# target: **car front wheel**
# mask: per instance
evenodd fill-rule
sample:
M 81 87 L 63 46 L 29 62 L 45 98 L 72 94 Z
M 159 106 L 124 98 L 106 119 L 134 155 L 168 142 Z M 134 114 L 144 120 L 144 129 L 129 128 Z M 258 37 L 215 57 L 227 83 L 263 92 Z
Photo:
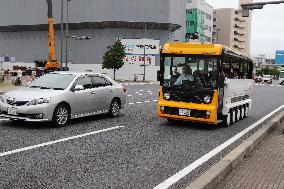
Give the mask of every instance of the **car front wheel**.
M 119 114 L 120 108 L 120 104 L 118 99 L 114 99 L 111 103 L 110 107 L 109 114 L 111 117 L 115 117 Z
M 68 106 L 64 104 L 59 104 L 55 109 L 53 116 L 53 120 L 52 120 L 54 125 L 58 127 L 63 127 L 67 125 L 69 123 L 70 119 L 70 111 Z

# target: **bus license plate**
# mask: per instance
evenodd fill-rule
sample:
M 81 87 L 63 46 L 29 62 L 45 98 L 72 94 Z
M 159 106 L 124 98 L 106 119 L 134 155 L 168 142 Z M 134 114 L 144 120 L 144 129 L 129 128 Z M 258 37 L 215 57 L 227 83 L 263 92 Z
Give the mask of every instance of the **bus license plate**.
M 7 113 L 10 115 L 18 115 L 17 110 L 18 109 L 11 107 L 13 108 L 8 108 Z
M 179 115 L 182 116 L 188 116 L 189 118 L 191 110 L 185 109 L 179 109 Z

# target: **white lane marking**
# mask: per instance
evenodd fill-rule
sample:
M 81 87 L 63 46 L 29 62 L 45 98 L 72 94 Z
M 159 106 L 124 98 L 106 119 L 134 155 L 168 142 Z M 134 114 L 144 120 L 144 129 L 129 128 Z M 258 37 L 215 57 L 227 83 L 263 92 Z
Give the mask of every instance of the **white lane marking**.
M 149 93 L 151 95 L 154 93 Z
M 276 86 L 281 87 L 283 85 L 278 85 Z
M 140 92 L 144 91 L 142 90 L 141 88 Z
M 134 105 L 136 103 L 127 103 L 130 105 Z
M 275 86 L 276 85 L 271 85 L 271 87 Z
M 139 94 L 139 96 L 142 96 L 144 94 Z
M 150 101 L 145 101 L 145 103 L 150 103 Z
M 132 83 L 130 83 L 130 85 L 135 85 Z
M 142 102 L 135 102 L 138 104 L 142 104 Z
M 152 101 L 157 102 L 159 100 L 154 100 Z
M 151 91 L 148 91 L 148 93 L 151 93 Z
M 205 163 L 213 157 L 229 146 L 235 142 L 247 133 L 265 121 L 270 117 L 283 108 L 284 108 L 284 105 L 281 106 L 264 117 L 236 135 L 222 144 L 203 156 L 197 160 L 174 175 L 155 187 L 154 189 L 166 189 L 173 185 L 174 184 L 187 175 L 200 166 Z
M 137 94 L 139 94 L 139 92 L 134 92 Z
M 117 127 L 113 127 L 96 131 L 91 132 L 83 134 L 70 137 L 64 138 L 57 140 L 52 141 L 40 144 L 26 147 L 18 149 L 0 153 L 0 157 L 2 157 L 13 154 L 21 152 L 30 150 L 47 146 L 51 145 L 68 141 L 80 138 L 86 137 L 92 135 L 98 134 L 100 133 L 109 131 L 121 128 L 123 128 L 126 126 L 115 126 Z
M 266 84 L 261 84 L 263 86 Z
M 131 97 L 131 95 L 126 95 L 129 97 Z

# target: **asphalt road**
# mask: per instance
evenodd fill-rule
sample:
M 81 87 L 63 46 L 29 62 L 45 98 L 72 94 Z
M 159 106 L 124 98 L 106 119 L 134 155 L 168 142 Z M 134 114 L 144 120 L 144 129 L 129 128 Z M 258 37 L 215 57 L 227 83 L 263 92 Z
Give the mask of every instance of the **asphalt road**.
M 116 118 L 109 118 L 103 115 L 74 120 L 67 128 L 54 128 L 48 124 L 14 123 L 7 121 L 0 121 L 0 153 L 19 149 L 53 141 L 60 139 L 96 131 L 103 131 L 82 137 L 59 142 L 50 143 L 45 146 L 0 157 L 0 188 L 131 188 L 153 188 L 196 160 L 280 106 L 284 104 L 284 87 L 275 85 L 261 85 L 255 86 L 253 95 L 254 109 L 248 118 L 227 128 L 179 122 L 175 123 L 168 123 L 167 120 L 157 118 L 156 111 L 159 86 L 154 84 L 142 85 L 128 85 L 128 106 L 122 110 L 120 116 Z M 171 188 L 179 188 L 202 171 L 209 164 L 193 172 Z M 116 127 L 122 126 L 116 129 L 104 131 L 104 129 Z M 220 154 L 215 160 L 219 158 L 224 154 Z

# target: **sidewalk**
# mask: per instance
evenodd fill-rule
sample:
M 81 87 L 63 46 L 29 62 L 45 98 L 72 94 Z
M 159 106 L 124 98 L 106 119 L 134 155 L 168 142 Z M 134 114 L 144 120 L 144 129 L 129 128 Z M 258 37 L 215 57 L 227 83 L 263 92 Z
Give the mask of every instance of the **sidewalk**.
M 274 130 L 252 153 L 253 154 L 243 162 L 234 170 L 230 173 L 223 183 L 215 188 L 222 189 L 242 189 L 267 188 L 284 189 L 284 135 L 282 134 L 281 127 L 284 128 L 284 123 L 282 123 L 281 126 Z

